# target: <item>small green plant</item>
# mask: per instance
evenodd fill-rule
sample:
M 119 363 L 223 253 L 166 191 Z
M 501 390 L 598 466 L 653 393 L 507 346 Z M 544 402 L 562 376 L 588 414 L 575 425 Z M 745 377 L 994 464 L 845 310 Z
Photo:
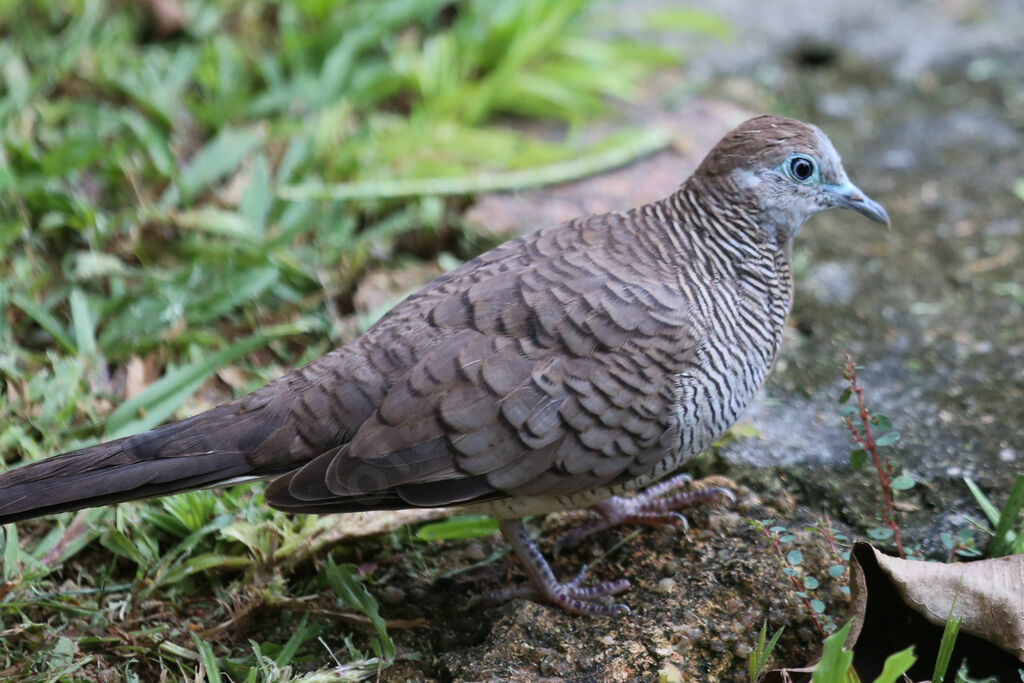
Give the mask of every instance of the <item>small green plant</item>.
M 882 456 L 882 450 L 899 442 L 899 433 L 893 429 L 892 421 L 886 415 L 873 413 L 866 408 L 857 373 L 858 368 L 847 353 L 843 374 L 848 384 L 839 398 L 841 416 L 857 447 L 851 452 L 850 463 L 854 470 L 861 468 L 870 456 L 883 494 L 882 525 L 868 530 L 869 537 L 876 541 L 892 540 L 900 557 L 923 560 L 919 546 L 904 544 L 896 514 L 895 497 L 897 492 L 912 489 L 916 482 L 906 474 L 897 474 L 896 467 L 888 455 Z M 948 552 L 947 561 L 951 562 L 958 558 L 972 558 L 980 556 L 970 530 L 962 529 L 955 534 L 943 532 L 939 539 Z M 974 484 L 968 480 L 968 486 L 988 515 L 994 510 Z M 1024 505 L 1024 488 L 1021 489 L 1019 501 L 1014 500 L 1014 506 Z
M 338 565 L 329 557 L 324 575 L 328 585 L 335 591 L 344 607 L 354 609 L 368 618 L 377 632 L 377 637 L 371 641 L 371 646 L 376 656 L 376 660 L 368 660 L 368 664 L 375 666 L 388 666 L 396 657 L 396 648 L 388 633 L 386 623 L 380 616 L 378 603 L 358 577 L 356 567 L 352 565 Z
M 803 552 L 796 548 L 785 549 L 797 538 L 785 526 L 771 525 L 768 521 L 748 520 L 749 524 L 767 539 L 777 558 L 782 572 L 792 585 L 796 597 L 800 599 L 822 638 L 835 630 L 835 624 L 831 615 L 827 614 L 825 602 L 818 597 L 816 592 L 822 584 L 818 578 L 807 573 L 803 565 Z M 847 592 L 845 563 L 849 557 L 849 553 L 840 551 L 836 542 L 837 537 L 827 520 L 806 529 L 806 531 L 822 534 L 830 544 L 834 556 L 833 561 L 828 570 L 830 580 L 842 581 Z
M 863 390 L 858 381 L 857 368 L 849 354 L 846 355 L 843 375 L 848 384 L 838 400 L 841 405 L 840 414 L 857 447 L 851 452 L 850 463 L 854 470 L 861 468 L 869 456 L 873 462 L 883 495 L 882 526 L 869 530 L 868 535 L 876 541 L 892 540 L 900 557 L 907 557 L 894 505 L 894 492 L 908 490 L 915 485 L 914 480 L 905 474 L 897 475 L 895 466 L 889 457 L 880 455 L 880 449 L 895 445 L 900 437 L 887 416 L 880 414 L 871 414 L 866 407 L 863 395 Z M 853 403 L 849 403 L 851 397 L 855 399 Z
M 827 570 L 829 578 L 840 583 L 840 592 L 849 595 L 850 591 L 849 587 L 848 566 L 851 551 L 842 549 L 840 543 L 849 545 L 849 539 L 845 534 L 835 531 L 830 517 L 828 513 L 815 524 L 805 528 L 806 531 L 811 532 L 822 538 L 827 546 L 830 560 Z
M 853 622 L 849 622 L 825 640 L 821 659 L 815 667 L 812 676 L 813 683 L 859 683 L 860 679 L 852 668 L 854 653 L 844 646 Z M 933 670 L 932 683 L 942 683 L 945 679 L 949 664 L 962 621 L 953 617 L 956 600 L 955 596 L 946 621 L 935 665 Z M 890 655 L 885 661 L 881 674 L 875 679 L 875 683 L 894 683 L 910 670 L 916 661 L 912 647 Z
M 1020 524 L 1020 517 L 1024 504 L 1024 475 L 1019 473 L 1002 508 L 998 509 L 969 477 L 964 477 L 965 483 L 991 524 L 991 529 L 982 527 L 993 536 L 988 552 L 990 557 L 997 557 L 1024 552 L 1024 528 Z
M 817 683 L 859 683 L 860 679 L 852 668 L 854 652 L 843 648 L 853 622 L 848 622 L 825 640 L 821 658 L 812 673 L 812 682 Z M 885 661 L 881 674 L 874 679 L 874 683 L 895 683 L 912 667 L 916 660 L 911 647 L 889 656 Z
M 748 678 L 751 683 L 757 680 L 758 676 L 764 671 L 775 647 L 785 628 L 781 627 L 768 639 L 768 625 L 766 619 L 759 633 L 757 644 L 751 652 L 748 664 Z
M 967 559 L 980 557 L 982 553 L 976 546 L 972 531 L 968 528 L 962 528 L 955 536 L 951 533 L 947 532 L 940 533 L 940 541 L 948 553 L 946 561 L 953 562 L 958 558 L 963 558 Z
M 960 589 L 958 588 L 950 607 L 945 624 L 933 672 L 932 683 L 941 683 L 945 680 L 946 674 L 960 628 L 962 624 L 962 618 L 954 618 L 954 612 Z

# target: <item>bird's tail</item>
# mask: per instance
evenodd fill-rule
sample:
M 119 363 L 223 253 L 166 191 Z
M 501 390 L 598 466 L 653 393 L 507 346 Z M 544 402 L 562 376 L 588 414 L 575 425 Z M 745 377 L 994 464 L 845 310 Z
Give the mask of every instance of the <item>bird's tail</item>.
M 272 468 L 252 465 L 251 450 L 243 447 L 245 439 L 237 430 L 236 416 L 231 416 L 228 404 L 180 422 L 166 425 L 145 433 L 91 446 L 27 465 L 0 475 L 0 524 L 66 511 L 164 495 L 267 476 L 275 473 Z

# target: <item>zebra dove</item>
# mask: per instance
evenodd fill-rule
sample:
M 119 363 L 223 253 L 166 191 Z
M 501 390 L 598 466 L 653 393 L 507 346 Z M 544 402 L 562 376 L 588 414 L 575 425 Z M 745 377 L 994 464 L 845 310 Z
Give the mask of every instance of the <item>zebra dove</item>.
M 52 457 L 0 475 L 0 523 L 258 478 L 274 478 L 265 492 L 268 504 L 288 512 L 321 513 L 459 505 L 496 516 L 530 580 L 496 597 L 530 596 L 581 614 L 615 614 L 627 610 L 602 598 L 628 589 L 624 579 L 585 587 L 582 572 L 572 581 L 560 584 L 520 521 L 526 516 L 591 505 L 611 523 L 673 523 L 678 508 L 720 495 L 721 490 L 688 488 L 685 477 L 675 477 L 633 498 L 620 497 L 665 477 L 724 434 L 755 395 L 776 358 L 792 299 L 791 242 L 809 215 L 842 206 L 888 225 L 887 212 L 849 181 L 833 146 L 819 128 L 783 117 L 763 116 L 747 121 L 723 138 L 679 189 L 669 197 L 627 212 L 584 217 L 525 235 L 473 259 L 412 294 L 356 340 L 246 396 L 187 419 L 143 433 Z

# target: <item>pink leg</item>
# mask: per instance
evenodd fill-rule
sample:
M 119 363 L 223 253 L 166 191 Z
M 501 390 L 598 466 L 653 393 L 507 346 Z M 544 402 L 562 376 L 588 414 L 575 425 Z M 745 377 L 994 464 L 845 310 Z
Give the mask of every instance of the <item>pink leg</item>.
M 695 505 L 714 501 L 720 498 L 735 500 L 735 496 L 730 489 L 724 486 L 708 486 L 694 487 L 692 477 L 681 474 L 654 485 L 632 497 L 613 496 L 590 507 L 604 518 L 593 524 L 576 529 L 560 539 L 555 548 L 556 557 L 562 549 L 575 546 L 588 536 L 612 527 L 630 524 L 638 524 L 648 526 L 687 526 L 687 519 L 677 511 Z
M 550 603 L 570 612 L 585 615 L 620 615 L 630 612 L 625 604 L 606 604 L 597 600 L 606 596 L 616 595 L 630 589 L 629 580 L 621 579 L 586 587 L 580 586 L 588 572 L 585 565 L 570 582 L 560 583 L 519 519 L 499 520 L 500 530 L 519 558 L 530 582 L 475 597 L 471 604 L 494 605 L 516 598 L 527 598 Z M 648 488 L 642 493 L 630 498 L 612 497 L 592 506 L 604 519 L 596 524 L 573 531 L 556 544 L 556 553 L 563 547 L 574 545 L 595 532 L 622 524 L 641 524 L 650 526 L 685 525 L 687 521 L 677 510 L 697 504 L 711 502 L 723 497 L 734 500 L 733 492 L 726 486 L 713 485 L 693 486 L 691 476 L 679 475 Z
M 629 589 L 629 580 L 622 579 L 586 587 L 580 587 L 588 569 L 584 566 L 574 579 L 566 583 L 559 583 L 547 562 L 529 535 L 521 520 L 515 519 L 499 520 L 500 530 L 518 556 L 529 578 L 529 583 L 494 592 L 475 598 L 471 604 L 493 605 L 515 598 L 529 598 L 550 603 L 570 612 L 585 615 L 621 615 L 629 612 L 628 606 L 621 604 L 603 604 L 594 600 L 606 596 L 615 595 Z

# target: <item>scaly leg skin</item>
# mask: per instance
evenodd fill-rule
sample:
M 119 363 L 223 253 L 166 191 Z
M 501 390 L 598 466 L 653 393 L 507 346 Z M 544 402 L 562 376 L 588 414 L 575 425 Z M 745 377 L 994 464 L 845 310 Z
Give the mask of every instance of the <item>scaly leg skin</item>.
M 524 598 L 547 602 L 573 613 L 585 615 L 621 615 L 629 612 L 627 605 L 599 603 L 597 599 L 605 596 L 616 595 L 629 589 L 631 584 L 625 578 L 588 587 L 580 587 L 588 571 L 585 565 L 569 583 L 559 583 L 547 562 L 519 519 L 499 519 L 499 528 L 518 556 L 529 578 L 527 583 L 478 596 L 471 601 L 470 606 L 487 606 L 499 604 L 511 599 Z M 594 533 L 615 526 L 627 524 L 640 524 L 649 526 L 686 525 L 686 518 L 676 510 L 713 501 L 722 497 L 736 500 L 729 486 L 711 484 L 694 486 L 691 476 L 682 474 L 657 484 L 630 498 L 616 496 L 591 506 L 603 517 L 602 521 L 573 531 L 556 543 L 555 556 L 563 547 L 571 547 Z
M 587 567 L 583 567 L 572 581 L 565 583 L 559 583 L 547 562 L 531 538 L 521 520 L 517 519 L 499 519 L 499 528 L 518 556 L 529 578 L 529 583 L 478 596 L 471 601 L 471 605 L 490 605 L 499 604 L 513 598 L 527 598 L 550 603 L 572 613 L 584 615 L 606 615 L 615 616 L 629 613 L 629 608 L 622 604 L 603 604 L 594 600 L 602 597 L 622 593 L 630 588 L 629 580 L 622 579 L 586 587 L 580 586 L 586 575 Z
M 638 524 L 648 526 L 687 526 L 687 520 L 678 510 L 700 504 L 711 502 L 723 497 L 732 501 L 736 499 L 729 487 L 722 485 L 695 486 L 691 476 L 681 474 L 652 486 L 632 497 L 613 496 L 590 507 L 604 518 L 593 524 L 576 529 L 565 536 L 556 543 L 554 554 L 556 558 L 564 548 L 572 547 L 593 534 L 612 527 L 630 524 Z

